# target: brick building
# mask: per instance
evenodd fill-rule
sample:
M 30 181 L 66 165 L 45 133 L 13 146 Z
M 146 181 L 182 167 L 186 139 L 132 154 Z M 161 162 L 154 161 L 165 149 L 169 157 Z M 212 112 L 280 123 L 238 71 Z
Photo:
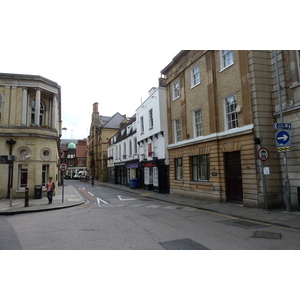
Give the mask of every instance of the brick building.
M 62 139 L 61 142 L 61 146 L 60 150 L 61 156 L 61 161 L 67 163 L 68 167 L 68 169 L 65 173 L 65 175 L 73 179 L 75 175 L 76 175 L 81 171 L 87 171 L 87 141 L 86 139 L 78 140 L 72 140 Z

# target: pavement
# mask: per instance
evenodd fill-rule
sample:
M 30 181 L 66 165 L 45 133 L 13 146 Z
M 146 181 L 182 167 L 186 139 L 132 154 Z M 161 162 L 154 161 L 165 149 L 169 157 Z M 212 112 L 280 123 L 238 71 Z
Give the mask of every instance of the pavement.
M 28 207 L 25 207 L 25 191 L 23 199 L 12 199 L 12 201 L 9 199 L 0 199 L 0 215 L 11 215 L 21 213 L 27 213 L 45 211 L 67 208 L 79 205 L 86 203 L 86 201 L 76 188 L 71 185 L 64 185 L 64 193 L 62 198 L 63 186 L 56 186 L 56 194 L 53 198 L 52 204 L 48 206 L 48 200 L 46 196 L 38 199 L 29 198 Z M 12 204 L 10 207 L 10 203 Z
M 230 203 L 221 203 L 195 199 L 165 194 L 160 194 L 152 191 L 141 189 L 132 189 L 128 187 L 116 184 L 112 184 L 105 182 L 100 182 L 95 180 L 95 185 L 101 186 L 105 186 L 120 190 L 123 190 L 147 198 L 175 205 L 199 209 L 200 210 L 216 213 L 232 217 L 276 226 L 280 226 L 300 230 L 300 212 L 295 210 L 296 211 L 289 212 L 284 209 L 279 209 L 267 210 L 256 208 L 245 207 L 242 205 Z M 54 196 L 52 205 L 48 205 L 48 201 L 46 197 L 39 199 L 29 199 L 29 206 L 25 207 L 25 199 L 12 199 L 12 206 L 10 206 L 10 199 L 4 199 L 0 200 L 0 215 L 7 215 L 11 214 L 35 212 L 66 208 L 84 204 L 86 200 L 82 194 L 77 189 L 71 185 L 68 185 L 68 181 L 65 181 L 64 190 L 64 199 L 62 199 L 62 186 L 56 186 L 56 196 Z

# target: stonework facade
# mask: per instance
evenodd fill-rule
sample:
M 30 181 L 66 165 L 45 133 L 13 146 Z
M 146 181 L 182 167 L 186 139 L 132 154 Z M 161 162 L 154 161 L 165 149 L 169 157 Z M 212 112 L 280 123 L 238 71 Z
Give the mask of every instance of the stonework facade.
M 0 73 L 0 156 L 6 156 L 10 154 L 14 156 L 14 162 L 9 164 L 0 163 L 0 199 L 9 197 L 16 198 L 24 198 L 25 187 L 29 187 L 29 196 L 33 197 L 35 185 L 42 185 L 45 193 L 45 185 L 49 176 L 52 176 L 56 183 L 58 182 L 59 145 L 59 141 L 61 134 L 61 88 L 57 83 L 40 76 L 30 75 L 8 74 Z
M 87 141 L 88 146 L 87 167 L 89 174 L 94 176 L 97 179 L 103 182 L 108 181 L 107 152 L 108 143 L 109 139 L 117 133 L 120 127 L 122 122 L 126 121 L 126 116 L 124 116 L 119 113 L 117 113 L 111 117 L 103 116 L 99 114 L 98 103 L 94 103 L 93 108 L 92 119 L 90 129 L 90 134 Z
M 228 50 L 212 51 L 186 50 L 180 52 L 162 71 L 161 81 L 167 89 L 169 136 L 170 178 L 170 193 L 214 201 L 228 201 L 256 207 L 275 207 L 282 206 L 288 201 L 287 184 L 283 154 L 277 151 L 275 139 L 276 132 L 274 123 L 291 123 L 292 146 L 291 151 L 286 152 L 291 202 L 293 207 L 297 206 L 297 186 L 300 186 L 299 169 L 299 110 L 300 106 L 299 51 L 278 51 L 277 59 L 279 68 L 277 73 L 274 55 L 274 51 L 238 51 Z M 258 151 L 261 146 L 266 147 L 270 155 L 268 161 L 262 162 L 258 157 Z

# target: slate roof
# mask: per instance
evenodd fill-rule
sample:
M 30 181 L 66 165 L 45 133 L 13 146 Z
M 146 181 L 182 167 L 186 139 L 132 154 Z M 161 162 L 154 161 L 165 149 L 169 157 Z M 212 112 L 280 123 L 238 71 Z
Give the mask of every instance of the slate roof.
M 117 113 L 111 117 L 104 116 L 100 116 L 100 120 L 102 124 L 103 128 L 112 129 L 119 129 L 120 127 L 121 122 L 125 119 L 125 117 L 119 113 Z

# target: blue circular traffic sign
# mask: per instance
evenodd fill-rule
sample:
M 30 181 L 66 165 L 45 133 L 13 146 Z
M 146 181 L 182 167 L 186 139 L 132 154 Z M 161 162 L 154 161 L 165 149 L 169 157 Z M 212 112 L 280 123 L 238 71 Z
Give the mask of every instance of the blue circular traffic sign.
M 285 146 L 289 144 L 290 144 L 290 135 L 289 131 L 281 130 L 283 131 L 278 131 L 276 134 L 276 143 L 281 146 Z

